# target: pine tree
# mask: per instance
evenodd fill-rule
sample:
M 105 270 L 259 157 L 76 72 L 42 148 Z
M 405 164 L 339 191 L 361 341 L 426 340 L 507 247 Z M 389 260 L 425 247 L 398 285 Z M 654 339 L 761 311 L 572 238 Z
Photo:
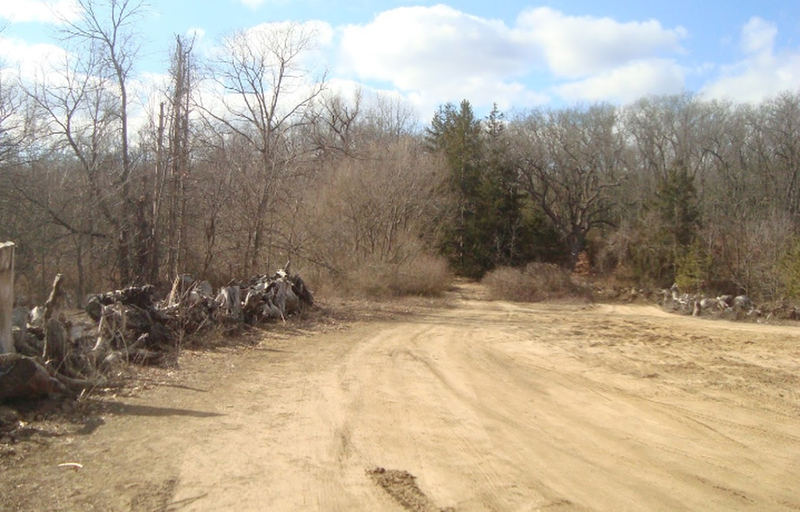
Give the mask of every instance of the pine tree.
M 653 236 L 661 247 L 661 263 L 664 268 L 652 270 L 658 270 L 657 274 L 668 277 L 667 282 L 677 279 L 681 262 L 688 269 L 687 255 L 696 239 L 700 226 L 700 216 L 694 179 L 682 162 L 678 161 L 669 169 L 665 178 L 658 187 L 652 206 L 660 222 L 659 228 L 654 231 Z
M 543 215 L 528 203 L 517 178 L 517 170 L 509 155 L 509 141 L 506 135 L 504 117 L 496 105 L 483 123 L 475 118 L 471 105 L 465 99 L 458 107 L 450 103 L 440 107 L 427 130 L 427 142 L 430 150 L 442 152 L 451 174 L 451 188 L 457 198 L 457 209 L 446 224 L 440 248 L 457 274 L 469 277 L 478 277 L 498 266 L 520 266 L 545 253 L 556 243 L 557 235 L 547 226 Z
M 519 265 L 529 260 L 530 250 L 534 245 L 531 240 L 533 227 L 524 210 L 524 196 L 519 187 L 515 168 L 509 160 L 509 143 L 505 133 L 504 117 L 495 104 L 484 124 L 485 150 L 485 164 L 482 182 L 481 198 L 484 203 L 484 231 L 491 239 L 491 267 Z
M 481 179 L 483 159 L 483 146 L 481 138 L 481 123 L 475 116 L 469 101 L 463 100 L 458 108 L 451 103 L 441 106 L 434 116 L 431 125 L 427 130 L 426 137 L 430 150 L 442 151 L 451 174 L 450 185 L 457 197 L 457 209 L 445 229 L 445 233 L 440 245 L 443 253 L 449 260 L 453 268 L 458 274 L 471 277 L 478 277 L 484 273 L 489 257 L 486 240 L 481 225 L 481 217 L 484 213 L 484 205 L 480 199 Z

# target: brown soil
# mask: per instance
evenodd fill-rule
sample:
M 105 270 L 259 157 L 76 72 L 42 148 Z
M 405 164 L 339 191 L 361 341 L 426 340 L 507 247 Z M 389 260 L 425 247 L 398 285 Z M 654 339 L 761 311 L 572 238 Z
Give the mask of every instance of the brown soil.
M 388 470 L 379 467 L 367 472 L 371 476 L 375 483 L 381 487 L 402 506 L 407 510 L 413 512 L 452 512 L 452 508 L 442 509 L 438 508 L 421 490 L 416 483 L 416 478 L 406 471 L 394 470 Z
M 633 305 L 538 304 L 524 305 L 482 300 L 477 286 L 465 284 L 448 307 L 381 312 L 368 320 L 330 325 L 321 332 L 273 332 L 253 346 L 183 353 L 178 370 L 146 370 L 138 385 L 121 393 L 81 400 L 24 418 L 18 441 L 0 446 L 0 507 L 4 510 L 101 511 L 422 510 L 487 511 L 800 510 L 800 330 L 794 327 L 741 324 L 670 315 L 652 307 Z

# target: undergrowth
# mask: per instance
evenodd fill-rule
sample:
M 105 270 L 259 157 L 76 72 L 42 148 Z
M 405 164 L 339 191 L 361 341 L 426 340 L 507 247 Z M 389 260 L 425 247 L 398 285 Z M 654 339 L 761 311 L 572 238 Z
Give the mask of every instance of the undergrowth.
M 542 263 L 530 263 L 523 269 L 504 267 L 499 268 L 489 273 L 483 278 L 482 283 L 486 285 L 493 299 L 520 302 L 537 302 L 551 300 L 578 299 L 588 301 L 592 301 L 592 292 L 590 286 L 573 277 L 569 272 L 554 264 Z

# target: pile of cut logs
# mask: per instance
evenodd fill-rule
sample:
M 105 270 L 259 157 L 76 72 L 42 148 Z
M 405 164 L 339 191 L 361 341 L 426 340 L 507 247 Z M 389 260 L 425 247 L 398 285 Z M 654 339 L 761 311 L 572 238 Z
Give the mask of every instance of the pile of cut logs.
M 44 394 L 71 392 L 78 393 L 87 388 L 106 385 L 108 370 L 121 361 L 145 364 L 157 364 L 185 343 L 186 337 L 215 326 L 235 329 L 244 324 L 253 325 L 270 320 L 283 320 L 312 306 L 314 302 L 313 295 L 299 275 L 291 275 L 288 265 L 271 276 L 256 276 L 246 283 L 232 282 L 216 291 L 208 281 L 196 280 L 186 274 L 176 278 L 167 298 L 159 299 L 152 285 L 132 287 L 91 296 L 85 308 L 86 314 L 67 318 L 64 313 L 65 298 L 60 275 L 56 277 L 50 296 L 44 306 L 29 311 L 25 308 L 16 308 L 13 317 L 13 335 L 16 354 L 0 354 L 0 400 L 27 399 Z

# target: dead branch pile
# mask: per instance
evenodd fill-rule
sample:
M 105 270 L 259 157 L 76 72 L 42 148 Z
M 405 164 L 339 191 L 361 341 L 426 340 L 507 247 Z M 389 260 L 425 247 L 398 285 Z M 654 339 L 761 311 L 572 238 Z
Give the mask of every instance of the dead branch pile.
M 153 285 L 132 287 L 91 296 L 85 308 L 86 316 L 65 317 L 61 275 L 56 277 L 51 294 L 45 305 L 31 310 L 15 310 L 13 334 L 17 354 L 6 362 L 0 361 L 0 388 L 12 388 L 3 384 L 4 366 L 22 369 L 12 375 L 30 376 L 33 391 L 51 392 L 60 388 L 48 384 L 42 373 L 55 378 L 68 390 L 79 392 L 90 387 L 108 385 L 104 376 L 118 363 L 158 364 L 177 352 L 195 334 L 219 325 L 231 331 L 245 324 L 254 325 L 271 320 L 283 320 L 312 306 L 314 302 L 313 296 L 300 276 L 289 274 L 288 269 L 282 269 L 271 276 L 257 276 L 245 284 L 233 281 L 215 292 L 209 281 L 196 280 L 187 275 L 177 277 L 167 298 L 159 298 Z M 31 362 L 19 363 L 19 355 L 28 357 Z M 14 397 L 0 396 L 0 401 Z M 26 398 L 25 393 L 18 393 L 20 398 Z M 15 381 L 14 386 L 25 388 Z
M 701 294 L 682 293 L 674 283 L 670 289 L 663 289 L 656 293 L 657 302 L 666 310 L 696 316 L 704 315 L 737 319 L 752 318 L 758 318 L 762 316 L 762 312 L 747 295 L 722 295 L 715 297 L 707 297 Z

